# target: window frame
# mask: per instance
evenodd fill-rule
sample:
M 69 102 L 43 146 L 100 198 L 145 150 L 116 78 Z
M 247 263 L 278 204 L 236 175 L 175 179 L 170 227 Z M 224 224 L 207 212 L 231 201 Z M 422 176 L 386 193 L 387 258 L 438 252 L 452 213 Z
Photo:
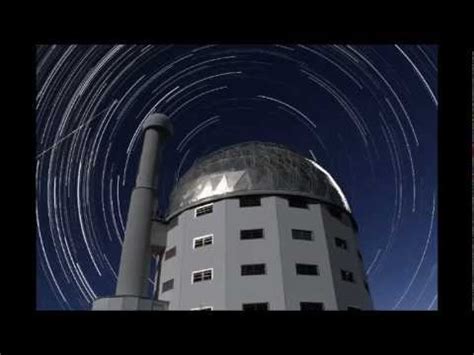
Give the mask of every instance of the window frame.
M 204 215 L 210 214 L 214 212 L 213 207 L 214 203 L 209 203 L 204 205 L 196 207 L 194 210 L 194 218 L 198 218 Z M 198 215 L 198 210 L 203 209 L 210 206 L 211 206 L 211 212 L 208 212 Z
M 205 269 L 204 269 L 192 271 L 191 280 L 191 284 L 199 283 L 205 281 L 212 281 L 214 277 L 214 275 L 213 268 L 207 268 Z M 211 272 L 211 278 L 209 279 L 202 279 L 198 281 L 195 281 L 194 279 L 194 275 L 198 273 L 202 273 L 204 277 L 204 272 L 210 270 Z
M 304 301 L 300 301 L 300 311 L 324 311 L 325 309 L 324 303 L 322 302 Z M 303 304 L 307 304 L 305 305 L 312 304 L 319 304 L 321 305 L 321 309 L 316 310 L 314 309 L 303 309 Z
M 345 250 L 349 250 L 348 244 L 347 240 L 339 237 L 336 237 L 334 238 L 336 247 Z M 341 241 L 344 246 L 345 247 L 338 245 L 338 241 Z
M 295 240 L 310 241 L 314 241 L 314 234 L 312 230 L 311 230 L 293 229 L 292 227 L 291 231 L 292 239 Z M 310 234 L 310 239 L 300 238 L 295 238 L 295 232 L 309 232 Z
M 270 310 L 270 303 L 268 302 L 252 302 L 250 303 L 242 303 L 242 311 L 266 311 Z M 266 305 L 266 309 L 265 310 L 251 309 L 245 309 L 244 310 L 245 306 L 254 306 L 257 305 Z
M 341 273 L 341 278 L 342 280 L 347 282 L 356 283 L 355 278 L 354 272 L 342 269 L 340 269 Z M 350 279 L 348 279 L 344 278 L 344 274 L 346 274 L 351 275 Z
M 265 239 L 265 235 L 264 228 L 255 228 L 253 229 L 244 229 L 240 230 L 240 240 L 250 240 L 261 239 Z M 242 232 L 248 232 L 253 231 L 251 232 L 259 231 L 261 230 L 262 232 L 262 236 L 258 238 L 242 238 Z
M 246 195 L 244 196 L 240 196 L 239 199 L 239 208 L 260 207 L 261 206 L 262 206 L 261 200 L 261 196 L 259 195 Z M 242 201 L 246 201 L 244 200 L 250 201 L 254 200 L 253 201 L 257 200 L 258 198 L 258 204 L 256 204 L 242 205 Z
M 359 307 L 351 306 L 347 306 L 347 311 L 361 311 L 363 310 Z
M 208 234 L 206 235 L 200 236 L 193 238 L 192 243 L 193 250 L 199 249 L 204 247 L 206 246 L 213 245 L 214 243 L 214 234 Z M 196 247 L 196 241 L 199 241 L 197 240 L 202 240 L 203 242 L 203 244 L 200 246 Z M 211 239 L 211 243 L 207 244 L 204 243 L 205 238 L 206 239 L 210 237 Z
M 295 267 L 296 275 L 311 276 L 320 276 L 320 269 L 318 264 L 309 264 L 299 263 L 295 263 Z M 303 267 L 315 266 L 316 268 L 316 273 L 306 273 L 298 272 L 298 266 Z M 300 270 L 301 272 L 301 269 Z
M 174 289 L 174 278 L 172 278 L 166 281 L 161 284 L 161 293 L 163 293 Z M 165 291 L 164 287 L 165 288 L 164 286 L 168 283 L 170 283 L 171 281 L 171 287 L 166 289 Z
M 170 259 L 174 257 L 176 257 L 177 251 L 177 250 L 176 246 L 174 246 L 168 249 L 164 252 L 164 258 L 163 258 L 165 261 Z M 171 256 L 166 256 L 168 255 L 167 253 L 171 251 L 174 250 L 174 254 Z
M 267 274 L 267 270 L 266 263 L 257 263 L 253 264 L 241 264 L 241 276 L 254 276 L 265 275 Z M 244 267 L 250 267 L 261 266 L 259 265 L 263 265 L 263 273 L 248 273 L 244 274 Z
M 297 196 L 293 196 L 295 197 L 288 197 L 287 199 L 288 203 L 288 207 L 290 208 L 309 209 L 309 202 L 306 198 Z M 300 206 L 299 204 L 300 202 L 304 202 L 304 207 L 302 207 L 302 203 Z M 293 202 L 293 206 L 292 204 Z

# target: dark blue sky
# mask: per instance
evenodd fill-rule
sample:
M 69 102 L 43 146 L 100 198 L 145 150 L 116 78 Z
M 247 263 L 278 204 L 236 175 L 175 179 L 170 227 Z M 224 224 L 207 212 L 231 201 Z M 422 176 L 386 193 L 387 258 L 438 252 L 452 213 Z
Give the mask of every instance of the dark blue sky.
M 41 46 L 37 48 L 36 186 L 37 190 L 37 309 L 87 309 L 92 298 L 113 294 L 130 194 L 134 182 L 141 143 L 139 128 L 148 113 L 155 110 L 171 116 L 176 133 L 164 150 L 160 201 L 163 211 L 167 206 L 167 196 L 178 176 L 188 169 L 196 158 L 224 146 L 248 140 L 269 141 L 284 144 L 319 163 L 332 174 L 345 193 L 359 226 L 359 239 L 375 307 L 384 310 L 437 309 L 437 47 L 422 45 L 387 45 L 371 46 L 349 45 L 291 45 L 132 46 L 92 45 L 70 46 Z

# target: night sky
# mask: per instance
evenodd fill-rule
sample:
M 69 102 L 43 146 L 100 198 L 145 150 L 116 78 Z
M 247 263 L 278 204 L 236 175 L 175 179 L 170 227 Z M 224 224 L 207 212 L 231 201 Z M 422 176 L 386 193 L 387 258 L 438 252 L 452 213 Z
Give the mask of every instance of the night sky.
M 43 45 L 37 47 L 36 70 L 36 168 L 37 309 L 89 310 L 93 299 L 114 294 L 130 194 L 135 180 L 142 139 L 139 127 L 150 112 L 166 113 L 174 124 L 175 135 L 168 141 L 163 154 L 163 170 L 159 189 L 161 214 L 166 212 L 168 195 L 177 178 L 187 170 L 196 158 L 227 145 L 253 140 L 283 144 L 309 158 L 314 159 L 330 173 L 344 191 L 359 226 L 359 240 L 375 308 L 382 310 L 437 310 L 437 47 L 424 45 L 290 45 Z

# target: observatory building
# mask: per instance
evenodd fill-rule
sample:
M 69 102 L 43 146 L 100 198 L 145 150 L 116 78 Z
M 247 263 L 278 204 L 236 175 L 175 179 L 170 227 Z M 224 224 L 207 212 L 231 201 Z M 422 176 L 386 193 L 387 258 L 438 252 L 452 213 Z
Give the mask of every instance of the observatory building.
M 110 305 L 114 298 L 96 300 L 95 309 L 131 309 L 196 310 L 371 310 L 373 306 L 357 241 L 357 227 L 344 194 L 330 174 L 315 162 L 280 145 L 260 142 L 247 142 L 221 149 L 197 160 L 175 185 L 169 200 L 169 207 L 164 220 L 153 220 L 150 227 L 149 246 L 144 255 L 158 254 L 160 260 L 156 283 L 158 287 L 150 303 L 143 303 L 146 296 L 145 286 L 133 306 L 126 306 L 122 296 L 122 305 Z M 124 290 L 116 293 L 121 296 L 132 294 Z
M 372 305 L 361 257 L 356 240 L 357 228 L 344 195 L 330 175 L 313 161 L 275 144 L 251 142 L 225 148 L 209 155 L 196 162 L 177 183 L 171 195 L 167 221 L 166 251 L 161 265 L 159 299 L 169 302 L 169 310 L 187 310 L 198 309 L 231 310 L 261 309 L 270 310 L 324 310 L 371 309 Z

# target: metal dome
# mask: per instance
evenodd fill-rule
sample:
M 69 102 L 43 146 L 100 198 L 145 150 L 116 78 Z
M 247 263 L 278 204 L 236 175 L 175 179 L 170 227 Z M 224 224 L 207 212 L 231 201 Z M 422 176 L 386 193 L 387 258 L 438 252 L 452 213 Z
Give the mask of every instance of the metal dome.
M 171 194 L 168 212 L 168 219 L 188 208 L 204 203 L 224 198 L 243 195 L 254 194 L 286 195 L 303 196 L 332 204 L 342 208 L 350 213 L 350 208 L 342 191 L 328 172 L 312 160 L 296 153 L 283 146 L 272 143 L 254 142 L 246 142 L 221 149 L 199 159 L 191 167 L 177 182 Z

